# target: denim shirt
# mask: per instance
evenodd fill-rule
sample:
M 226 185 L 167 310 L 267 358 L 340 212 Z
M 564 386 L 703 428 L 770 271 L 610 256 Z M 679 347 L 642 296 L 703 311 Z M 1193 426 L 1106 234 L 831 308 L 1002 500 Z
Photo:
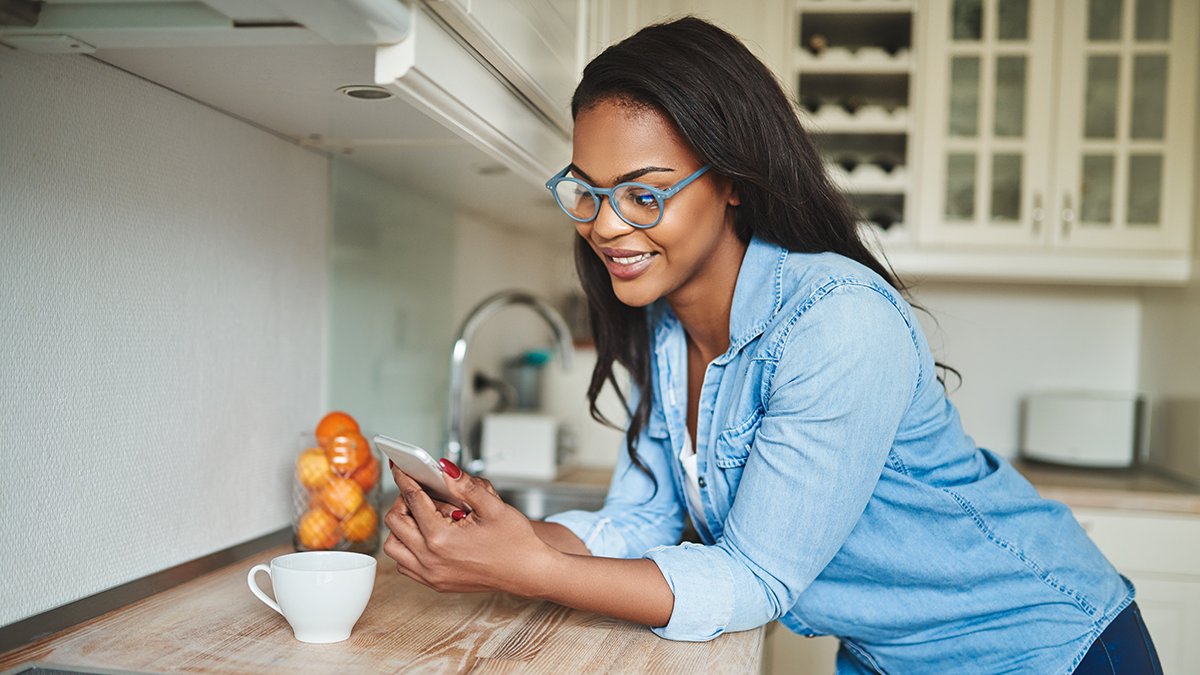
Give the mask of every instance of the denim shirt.
M 570 528 L 596 556 L 653 559 L 675 595 L 670 623 L 653 631 L 671 640 L 701 641 L 778 620 L 795 633 L 841 637 L 838 673 L 1070 673 L 1105 626 L 1133 600 L 1133 588 L 1105 559 L 1062 503 L 1045 500 L 1003 458 L 974 446 L 938 379 L 925 335 L 906 301 L 874 272 L 840 255 L 793 253 L 756 239 L 749 244 L 737 281 L 730 321 L 730 348 L 707 366 L 700 395 L 696 444 L 702 508 L 701 544 L 678 543 L 688 506 L 679 454 L 686 433 L 687 363 L 684 329 L 663 300 L 647 308 L 652 334 L 652 392 L 652 410 L 636 449 L 653 479 L 634 466 L 623 449 L 604 507 L 598 512 L 569 511 L 546 519 Z

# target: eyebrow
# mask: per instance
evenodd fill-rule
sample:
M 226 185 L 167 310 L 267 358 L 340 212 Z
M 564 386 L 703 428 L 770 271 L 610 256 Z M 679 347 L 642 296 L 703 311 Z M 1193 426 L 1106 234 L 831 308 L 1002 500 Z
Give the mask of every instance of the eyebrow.
M 617 177 L 613 184 L 618 185 L 622 183 L 629 182 L 641 177 L 647 174 L 657 172 L 672 172 L 676 169 L 661 167 L 650 166 L 652 167 L 645 167 L 628 172 Z M 596 181 L 572 163 L 568 168 L 578 176 L 581 177 L 594 186 Z

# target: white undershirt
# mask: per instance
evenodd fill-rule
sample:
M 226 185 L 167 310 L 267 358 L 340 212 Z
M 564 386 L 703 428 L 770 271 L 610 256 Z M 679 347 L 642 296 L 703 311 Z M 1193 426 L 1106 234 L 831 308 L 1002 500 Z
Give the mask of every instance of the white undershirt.
M 686 476 L 685 485 L 685 494 L 690 512 L 699 522 L 695 524 L 708 528 L 701 499 L 697 466 L 697 457 L 690 434 L 685 427 L 683 447 L 678 455 Z

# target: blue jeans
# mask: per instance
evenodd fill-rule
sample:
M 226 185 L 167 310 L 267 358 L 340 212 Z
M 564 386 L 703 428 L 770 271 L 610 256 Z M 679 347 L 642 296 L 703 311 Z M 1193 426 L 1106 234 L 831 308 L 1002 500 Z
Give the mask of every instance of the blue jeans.
M 1162 669 L 1152 640 L 1135 603 L 1131 604 L 1120 613 L 1096 640 L 1076 669 L 1073 675 L 1162 675 Z
M 1072 675 L 1164 675 L 1155 648 L 1135 602 L 1131 604 L 1117 616 L 1096 640 Z M 871 673 L 878 672 L 867 667 L 843 644 L 837 654 L 837 673 Z

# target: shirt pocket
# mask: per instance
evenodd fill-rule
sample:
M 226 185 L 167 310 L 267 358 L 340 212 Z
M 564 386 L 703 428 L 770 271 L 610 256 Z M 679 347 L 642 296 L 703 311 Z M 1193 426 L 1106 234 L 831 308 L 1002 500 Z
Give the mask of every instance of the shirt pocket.
M 736 425 L 726 429 L 719 435 L 714 452 L 715 463 L 719 468 L 726 469 L 740 468 L 746 463 L 763 416 L 762 410 L 756 408 L 747 419 Z

